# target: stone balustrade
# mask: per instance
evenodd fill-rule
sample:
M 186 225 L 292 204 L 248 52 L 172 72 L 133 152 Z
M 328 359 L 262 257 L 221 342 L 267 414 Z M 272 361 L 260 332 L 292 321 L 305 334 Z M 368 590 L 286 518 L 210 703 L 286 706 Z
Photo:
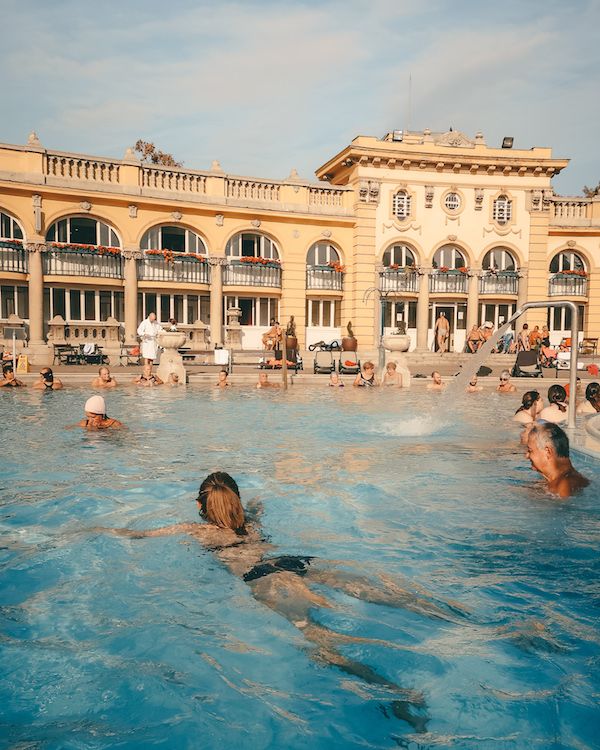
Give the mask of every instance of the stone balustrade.
M 183 193 L 202 194 L 206 194 L 206 175 L 198 172 L 192 172 L 174 168 L 151 167 L 143 166 L 140 169 L 140 184 L 142 188 L 146 188 L 153 190 Z
M 228 198 L 261 202 L 278 202 L 280 199 L 280 191 L 281 187 L 278 183 L 239 178 L 226 178 L 226 197 Z
M 588 198 L 575 197 L 571 198 L 556 197 L 552 199 L 552 209 L 550 223 L 557 226 L 591 226 L 592 222 L 592 199 Z
M 67 154 L 58 154 L 46 153 L 46 167 L 45 172 L 47 176 L 56 178 L 113 184 L 120 184 L 120 164 L 110 160 L 98 159 Z
M 109 317 L 105 322 L 87 321 L 67 321 L 59 315 L 55 315 L 48 323 L 48 344 L 76 344 L 95 343 L 102 347 L 106 346 L 114 349 L 118 349 L 122 340 L 121 325 L 115 318 Z

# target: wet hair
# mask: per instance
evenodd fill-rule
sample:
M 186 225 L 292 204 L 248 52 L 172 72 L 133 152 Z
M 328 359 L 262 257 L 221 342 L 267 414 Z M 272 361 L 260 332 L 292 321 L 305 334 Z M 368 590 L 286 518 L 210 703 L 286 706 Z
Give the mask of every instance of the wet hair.
M 441 374 L 437 371 L 432 371 L 431 376 L 433 379 L 436 374 L 439 375 Z
M 374 363 L 370 361 L 366 361 L 363 365 L 363 369 L 375 369 L 375 367 Z
M 221 528 L 230 529 L 241 535 L 246 534 L 244 509 L 241 504 L 238 485 L 230 475 L 224 472 L 214 472 L 206 477 L 200 486 L 199 493 L 197 500 L 200 505 L 200 514 L 207 521 Z
M 387 367 L 385 368 L 390 367 L 395 370 L 397 369 L 397 363 L 394 361 L 389 361 L 386 366 Z
M 522 398 L 522 403 L 517 410 L 516 414 L 522 411 L 527 411 L 537 402 L 540 397 L 539 391 L 534 390 L 525 392 Z
M 585 397 L 590 403 L 594 408 L 597 412 L 600 412 L 600 384 L 596 382 L 592 382 L 587 385 L 585 393 Z
M 545 423 L 541 424 L 537 423 L 532 428 L 529 434 L 530 438 L 534 437 L 540 450 L 550 446 L 553 450 L 558 458 L 569 458 L 569 440 L 567 435 L 561 427 L 554 423 Z
M 502 379 L 503 378 L 507 380 L 510 378 L 511 374 L 509 370 L 507 369 L 503 369 L 505 370 L 502 370 L 499 377 Z
M 99 367 L 98 374 L 99 372 L 99 376 L 103 370 L 105 370 L 110 373 L 110 370 L 108 366 L 106 365 L 102 365 Z
M 556 404 L 561 412 L 566 412 L 567 408 L 564 402 L 565 402 L 567 398 L 567 394 L 565 389 L 562 385 L 558 384 L 554 384 L 549 388 L 548 393 L 548 399 L 550 404 Z

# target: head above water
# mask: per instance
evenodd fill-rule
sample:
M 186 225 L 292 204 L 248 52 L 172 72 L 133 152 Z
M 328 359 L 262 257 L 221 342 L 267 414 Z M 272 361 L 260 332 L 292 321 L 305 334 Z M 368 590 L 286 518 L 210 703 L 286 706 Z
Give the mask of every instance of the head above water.
M 596 382 L 591 382 L 586 386 L 585 396 L 586 400 L 590 402 L 598 412 L 600 409 L 600 384 Z
M 85 403 L 84 408 L 85 413 L 102 416 L 106 414 L 106 406 L 105 401 L 103 397 L 99 395 L 95 395 L 87 399 Z
M 107 382 L 111 380 L 111 378 L 110 371 L 108 367 L 104 365 L 99 368 L 99 376 L 102 381 Z
M 43 379 L 47 382 L 53 382 L 53 373 L 51 368 L 47 367 L 41 370 L 40 373 Z
M 433 382 L 437 384 L 441 384 L 442 380 L 441 375 L 438 371 L 432 371 L 431 375 Z
M 527 455 L 535 469 L 543 474 L 559 459 L 569 459 L 569 441 L 567 435 L 559 425 L 552 423 L 534 424 L 529 433 L 527 444 Z
M 558 384 L 554 384 L 549 388 L 548 393 L 548 400 L 550 404 L 556 404 L 562 412 L 566 412 L 566 406 L 567 394 L 565 389 L 562 385 Z
M 365 361 L 362 367 L 363 371 L 368 372 L 366 371 L 370 372 L 374 371 L 375 367 L 374 363 L 370 361 Z
M 387 372 L 391 371 L 395 372 L 397 369 L 397 363 L 394 361 L 389 361 L 386 365 L 386 369 L 389 371 Z
M 230 475 L 224 472 L 214 472 L 205 478 L 200 487 L 197 501 L 200 511 L 200 515 L 208 522 L 224 529 L 230 529 L 241 535 L 246 534 L 244 509 L 241 504 L 238 485 Z
M 542 409 L 543 407 L 542 401 L 540 395 L 538 391 L 532 390 L 533 391 L 528 391 L 523 394 L 521 406 L 518 409 L 516 413 L 523 411 L 527 411 L 531 409 L 536 404 L 535 412 L 536 416 Z
M 501 371 L 499 378 L 501 382 L 508 382 L 510 379 L 510 371 L 505 369 Z
M 475 386 L 477 385 L 478 381 L 478 376 L 475 374 L 470 378 L 469 385 L 474 387 Z
M 218 374 L 218 378 L 219 382 L 224 382 L 227 380 L 228 374 L 227 370 L 220 370 Z

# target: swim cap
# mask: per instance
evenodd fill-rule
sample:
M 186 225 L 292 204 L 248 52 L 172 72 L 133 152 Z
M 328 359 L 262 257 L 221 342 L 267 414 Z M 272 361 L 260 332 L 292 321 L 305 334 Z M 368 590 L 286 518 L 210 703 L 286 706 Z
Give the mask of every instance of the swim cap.
M 84 411 L 103 415 L 106 413 L 106 408 L 105 401 L 103 397 L 99 395 L 94 395 L 87 400 L 84 407 Z

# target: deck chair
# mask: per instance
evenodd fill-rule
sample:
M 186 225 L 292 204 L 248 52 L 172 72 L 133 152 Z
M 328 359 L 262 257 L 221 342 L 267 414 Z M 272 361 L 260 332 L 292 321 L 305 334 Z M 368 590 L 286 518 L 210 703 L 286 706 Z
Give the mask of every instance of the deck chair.
M 86 364 L 92 364 L 99 365 L 108 364 L 109 360 L 107 356 L 103 354 L 101 349 L 94 343 L 86 343 L 81 347 L 80 361 Z
M 340 374 L 356 374 L 360 372 L 360 360 L 356 352 L 342 351 L 339 356 L 340 356 L 338 370 Z
M 329 374 L 335 371 L 335 362 L 332 351 L 329 349 L 321 349 L 316 351 L 313 366 L 313 370 L 314 374 Z
M 518 353 L 512 372 L 513 377 L 543 377 L 543 372 L 538 357 L 538 353 L 534 350 L 524 351 Z

